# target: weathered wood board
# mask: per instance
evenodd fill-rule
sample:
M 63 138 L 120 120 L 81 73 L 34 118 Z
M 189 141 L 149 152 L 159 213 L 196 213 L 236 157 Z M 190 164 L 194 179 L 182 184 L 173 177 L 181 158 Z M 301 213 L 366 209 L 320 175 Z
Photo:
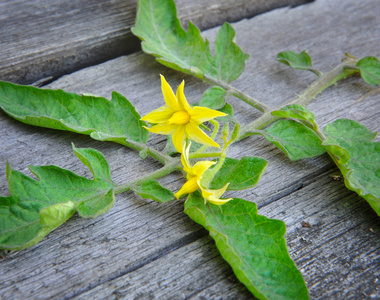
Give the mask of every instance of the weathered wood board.
M 102 0 L 76 1 L 54 0 L 35 0 L 29 1 L 19 0 L 13 1 L 0 1 L 0 80 L 24 84 L 28 84 L 44 79 L 48 81 L 88 66 L 100 63 L 119 56 L 136 51 L 139 47 L 139 42 L 132 34 L 130 30 L 134 23 L 136 11 L 136 0 L 116 0 L 112 1 Z M 190 19 L 203 29 L 219 25 L 226 21 L 234 21 L 253 16 L 266 11 L 279 7 L 299 5 L 310 1 L 306 0 L 202 0 L 195 1 L 177 0 L 178 14 L 184 22 Z
M 0 262 L 0 298 L 5 299 L 189 299 L 249 299 L 251 294 L 236 279 L 230 267 L 223 261 L 206 231 L 192 221 L 184 214 L 182 201 L 159 204 L 127 192 L 117 195 L 117 203 L 109 212 L 94 219 L 73 218 L 50 234 L 37 245 L 26 250 L 8 253 Z M 256 202 L 262 215 L 282 220 L 287 224 L 287 239 L 291 255 L 304 276 L 312 299 L 380 299 L 380 220 L 363 198 L 345 188 L 342 180 L 333 180 L 332 175 L 340 173 L 327 155 L 292 163 L 280 151 L 260 137 L 251 137 L 236 144 L 228 155 L 235 158 L 251 155 L 261 156 L 269 160 L 269 166 L 258 186 L 250 190 L 229 193 L 228 195 Z M 376 1 L 346 1 L 318 0 L 312 3 L 294 8 L 279 9 L 232 24 L 237 31 L 236 42 L 251 56 L 243 75 L 232 85 L 272 106 L 280 105 L 299 93 L 314 80 L 313 74 L 291 69 L 275 61 L 277 53 L 284 50 L 308 50 L 317 68 L 327 71 L 339 63 L 345 52 L 360 57 L 368 55 L 380 57 L 380 3 Z M 90 173 L 72 153 L 71 142 L 77 147 L 92 147 L 101 151 L 109 161 L 114 181 L 120 183 L 134 178 L 137 170 L 144 173 L 157 169 L 160 165 L 149 158 L 141 162 L 137 153 L 122 146 L 110 143 L 100 143 L 85 136 L 33 127 L 18 123 L 0 111 L 0 165 L 4 167 L 0 175 L 0 194 L 8 194 L 5 173 L 5 160 L 16 170 L 28 172 L 25 166 L 54 164 L 90 178 Z M 109 98 L 113 89 L 126 96 L 138 109 L 142 115 L 163 104 L 160 88 L 159 74 L 163 74 L 174 88 L 185 78 L 185 92 L 190 102 L 198 102 L 207 85 L 196 79 L 165 68 L 148 55 L 138 52 L 89 67 L 61 78 L 51 83 L 47 88 L 62 88 L 71 92 L 98 94 Z M 380 130 L 380 94 L 358 78 L 350 78 L 323 92 L 308 107 L 317 115 L 317 121 L 322 127 L 332 120 L 345 117 L 361 122 L 373 131 Z M 231 98 L 237 118 L 246 123 L 259 115 L 245 104 Z M 173 174 L 160 180 L 168 188 L 176 190 L 184 183 L 179 174 Z M 160 149 L 165 145 L 161 136 L 152 136 L 149 144 Z M 218 28 L 203 31 L 212 42 Z M 302 227 L 302 221 L 308 222 L 312 227 Z

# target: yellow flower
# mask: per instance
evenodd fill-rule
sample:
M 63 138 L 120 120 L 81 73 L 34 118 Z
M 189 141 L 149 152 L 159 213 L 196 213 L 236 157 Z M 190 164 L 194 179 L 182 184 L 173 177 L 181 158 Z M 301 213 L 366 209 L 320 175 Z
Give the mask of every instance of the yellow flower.
M 196 162 L 194 166 L 190 166 L 189 159 L 189 154 L 191 143 L 189 143 L 188 147 L 184 146 L 183 148 L 183 152 L 181 156 L 181 163 L 182 161 L 184 171 L 187 173 L 187 181 L 181 188 L 178 192 L 174 194 L 178 200 L 182 195 L 191 193 L 195 191 L 201 187 L 200 182 L 203 175 L 206 170 L 217 162 L 205 161 Z
M 203 175 L 210 167 L 217 162 L 206 161 L 202 161 L 198 162 L 192 167 L 189 162 L 189 154 L 191 143 L 189 145 L 184 147 L 181 157 L 181 163 L 182 161 L 184 171 L 187 173 L 187 181 L 175 195 L 178 200 L 183 194 L 189 194 L 194 192 L 200 188 L 203 196 L 205 200 L 207 200 L 211 203 L 217 205 L 222 205 L 233 199 L 232 198 L 224 199 L 220 198 L 227 188 L 229 184 L 228 182 L 223 188 L 215 190 L 208 189 L 201 187 L 201 180 Z
M 226 203 L 231 200 L 233 198 L 223 199 L 220 198 L 222 195 L 226 190 L 229 184 L 228 182 L 223 188 L 215 190 L 213 190 L 201 188 L 202 194 L 205 200 L 206 199 L 211 203 L 217 205 L 222 205 Z
M 186 138 L 208 146 L 219 147 L 219 145 L 214 141 L 199 128 L 200 124 L 220 116 L 224 116 L 227 114 L 203 107 L 196 107 L 192 108 L 187 101 L 184 94 L 184 80 L 179 86 L 175 95 L 169 84 L 161 74 L 161 87 L 166 105 L 154 110 L 143 117 L 141 120 L 156 124 L 150 128 L 145 128 L 151 132 L 159 134 L 172 135 L 172 140 L 175 147 L 178 152 L 181 152 Z

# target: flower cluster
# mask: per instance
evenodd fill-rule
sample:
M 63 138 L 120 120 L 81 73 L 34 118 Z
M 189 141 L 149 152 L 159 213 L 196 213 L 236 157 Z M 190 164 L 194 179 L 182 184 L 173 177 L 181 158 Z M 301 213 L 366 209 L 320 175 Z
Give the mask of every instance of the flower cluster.
M 186 146 L 187 139 L 209 146 L 216 147 L 220 147 L 217 143 L 201 130 L 199 127 L 203 122 L 209 121 L 217 117 L 226 116 L 226 114 L 215 110 L 204 107 L 191 107 L 184 94 L 184 80 L 177 89 L 176 96 L 170 86 L 161 74 L 161 85 L 162 91 L 166 105 L 154 110 L 140 119 L 156 125 L 149 128 L 144 127 L 151 132 L 159 134 L 171 135 L 174 146 L 177 151 L 181 153 L 181 160 L 183 168 L 187 175 L 187 181 L 175 195 L 178 200 L 183 195 L 192 193 L 201 188 L 203 198 L 216 205 L 221 205 L 231 200 L 233 198 L 223 199 L 220 198 L 229 185 L 227 183 L 222 189 L 212 190 L 202 186 L 202 177 L 209 168 L 217 162 L 209 161 L 200 161 L 191 166 L 189 160 L 189 155 L 191 142 Z

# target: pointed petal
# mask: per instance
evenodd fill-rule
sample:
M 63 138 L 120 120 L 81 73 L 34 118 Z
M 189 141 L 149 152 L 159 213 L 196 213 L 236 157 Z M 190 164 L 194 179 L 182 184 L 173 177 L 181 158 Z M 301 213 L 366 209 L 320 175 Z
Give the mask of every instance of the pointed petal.
M 196 176 L 194 176 L 184 184 L 178 192 L 174 194 L 177 199 L 179 199 L 182 195 L 187 194 L 189 194 L 197 190 L 199 187 Z
M 219 198 L 223 195 L 227 188 L 230 183 L 227 183 L 223 188 L 214 190 L 210 190 L 210 192 L 212 192 L 214 197 Z
M 161 77 L 161 87 L 164 98 L 166 105 L 177 111 L 180 109 L 179 106 L 177 99 L 175 96 L 173 91 L 170 86 L 165 79 L 164 76 L 160 75 Z
M 195 124 L 191 122 L 187 124 L 186 125 L 186 134 L 188 138 L 202 144 L 219 148 L 221 147 L 207 135 Z
M 183 151 L 183 147 L 185 140 L 186 137 L 185 132 L 186 125 L 177 125 L 173 124 L 170 126 L 175 126 L 176 128 L 173 134 L 172 135 L 172 139 L 174 146 L 179 153 L 180 153 Z
M 151 127 L 152 128 L 144 127 L 149 131 L 158 134 L 163 134 L 167 135 L 171 134 L 176 130 L 177 126 L 178 125 L 174 125 L 166 123 L 161 123 L 156 125 Z
M 209 200 L 208 201 L 213 204 L 216 205 L 222 205 L 228 202 L 234 198 L 221 199 L 217 198 L 211 197 L 207 199 Z
M 199 180 L 200 180 L 205 171 L 211 167 L 212 165 L 216 164 L 216 162 L 208 161 L 199 161 L 192 167 L 192 171 L 194 175 L 196 175 Z
M 193 110 L 191 114 L 191 119 L 198 124 L 200 124 L 209 120 L 213 119 L 217 117 L 226 116 L 227 114 L 214 110 L 209 108 L 196 106 L 196 107 L 193 108 Z
M 202 195 L 205 199 L 206 199 L 211 203 L 217 205 L 222 205 L 226 203 L 231 200 L 233 198 L 223 199 L 220 198 L 226 190 L 229 184 L 228 182 L 223 188 L 215 190 L 205 189 L 201 187 Z
M 194 176 L 194 174 L 192 174 L 192 167 L 190 166 L 189 159 L 189 153 L 191 145 L 191 141 L 188 146 L 184 145 L 183 150 L 181 157 L 181 161 L 183 166 L 184 171 L 189 175 Z
M 184 81 L 182 81 L 182 82 L 178 88 L 177 87 L 176 95 L 180 108 L 188 112 L 189 113 L 191 113 L 192 109 L 188 102 L 187 101 L 184 92 Z
M 168 121 L 172 116 L 175 112 L 175 110 L 167 106 L 163 106 L 161 107 L 156 109 L 152 111 L 143 117 L 142 116 L 141 120 L 150 122 L 151 123 L 162 123 Z

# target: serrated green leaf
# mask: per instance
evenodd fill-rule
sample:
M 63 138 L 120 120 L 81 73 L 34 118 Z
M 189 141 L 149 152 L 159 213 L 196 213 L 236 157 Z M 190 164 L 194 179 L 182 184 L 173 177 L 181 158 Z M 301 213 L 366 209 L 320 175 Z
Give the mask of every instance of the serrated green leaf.
M 297 104 L 292 104 L 284 107 L 279 110 L 276 110 L 271 113 L 273 116 L 277 116 L 283 118 L 291 118 L 300 120 L 303 124 L 312 128 L 317 129 L 318 127 L 316 123 L 315 122 L 315 117 L 314 113 L 311 112 L 301 105 Z
M 265 171 L 267 165 L 267 161 L 265 159 L 257 157 L 244 157 L 239 160 L 238 159 L 226 158 L 220 170 L 216 174 L 213 179 L 210 185 L 210 189 L 219 189 L 229 183 L 228 190 L 239 190 L 251 188 L 257 185 L 258 182 Z
M 280 53 L 277 56 L 278 61 L 286 65 L 296 69 L 303 69 L 308 70 L 311 66 L 312 68 L 312 62 L 310 56 L 304 51 L 297 53 L 293 51 L 284 51 Z
M 0 82 L 0 106 L 7 114 L 24 123 L 37 126 L 62 130 L 66 130 L 89 135 L 96 140 L 109 141 L 113 141 L 124 145 L 128 145 L 126 140 L 130 140 L 135 142 L 146 143 L 149 137 L 149 132 L 142 127 L 146 124 L 140 120 L 140 116 L 133 105 L 124 97 L 117 92 L 113 92 L 111 101 L 101 97 L 79 95 L 58 90 L 41 89 L 29 86 L 23 86 L 5 82 Z
M 173 0 L 139 0 L 138 2 L 136 22 L 132 32 L 142 40 L 142 47 L 143 51 L 156 57 L 157 60 L 164 65 L 179 71 L 190 74 L 202 79 L 206 76 L 218 80 L 228 83 L 238 78 L 245 68 L 245 62 L 249 57 L 234 42 L 235 32 L 232 26 L 226 23 L 221 27 L 217 35 L 215 43 L 215 55 L 212 55 L 210 49 L 208 41 L 203 39 L 198 28 L 190 22 L 188 28 L 187 32 L 182 28 L 178 19 L 175 4 Z
M 222 256 L 231 266 L 238 279 L 259 299 L 309 299 L 307 288 L 301 274 L 297 269 L 288 252 L 285 237 L 285 225 L 282 221 L 270 219 L 257 214 L 257 208 L 255 203 L 236 198 L 221 206 L 213 205 L 209 203 L 205 204 L 200 194 L 197 192 L 190 195 L 185 204 L 185 213 L 208 230 Z
M 163 203 L 168 202 L 175 199 L 173 192 L 168 189 L 167 189 L 162 186 L 155 180 L 146 180 L 148 181 L 144 181 L 141 185 L 138 185 L 130 188 L 133 191 L 142 197 L 146 199 L 150 199 Z
M 375 85 L 379 85 L 380 83 L 380 64 L 379 60 L 375 57 L 366 57 L 362 59 L 355 65 L 359 68 L 361 76 L 368 84 Z
M 226 103 L 225 99 L 226 93 L 226 92 L 223 88 L 216 86 L 214 86 L 206 90 L 201 99 L 199 105 L 205 107 L 206 107 L 217 110 L 223 108 Z
M 90 148 L 76 148 L 73 144 L 73 150 L 76 156 L 80 159 L 83 164 L 87 166 L 93 175 L 95 180 L 101 180 L 106 182 L 113 183 L 111 177 L 109 166 L 107 161 L 101 153 Z
M 46 234 L 66 221 L 73 213 L 77 212 L 83 217 L 94 217 L 107 211 L 114 204 L 113 184 L 109 176 L 109 167 L 102 154 L 93 149 L 75 149 L 75 153 L 90 169 L 94 176 L 92 181 L 67 170 L 54 166 L 29 166 L 29 170 L 38 178 L 38 181 L 12 169 L 7 164 L 7 178 L 11 195 L 7 197 L 0 197 L 0 249 L 22 249 L 38 243 Z
M 326 152 L 325 148 L 322 145 L 322 141 L 314 130 L 296 121 L 283 119 L 276 122 L 264 130 L 260 131 L 260 132 L 267 140 L 275 145 L 287 155 L 291 160 L 296 161 L 296 160 L 318 156 Z
M 323 143 L 329 154 L 342 172 L 345 180 L 345 184 L 347 188 L 354 191 L 364 198 L 376 212 L 380 217 L 380 143 L 372 141 L 376 135 L 361 124 L 352 120 L 344 119 L 339 119 L 327 125 L 324 131 L 326 139 Z

